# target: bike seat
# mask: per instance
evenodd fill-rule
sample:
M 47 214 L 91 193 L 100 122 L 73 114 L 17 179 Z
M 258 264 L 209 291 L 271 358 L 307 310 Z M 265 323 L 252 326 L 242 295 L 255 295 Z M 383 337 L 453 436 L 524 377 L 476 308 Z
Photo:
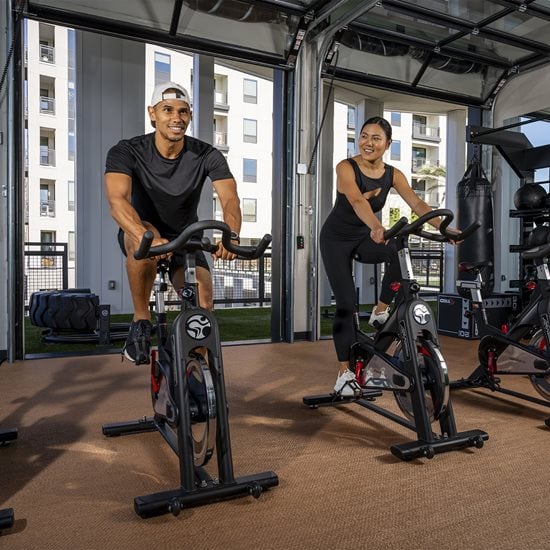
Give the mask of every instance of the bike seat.
M 484 267 L 492 266 L 492 262 L 488 260 L 484 261 L 478 262 L 460 262 L 458 265 L 458 272 L 469 273 L 476 272 L 480 270 Z

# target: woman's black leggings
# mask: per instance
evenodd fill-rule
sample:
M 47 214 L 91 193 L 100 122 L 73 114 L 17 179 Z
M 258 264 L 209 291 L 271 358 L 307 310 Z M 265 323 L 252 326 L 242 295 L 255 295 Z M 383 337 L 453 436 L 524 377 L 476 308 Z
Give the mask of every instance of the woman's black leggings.
M 355 329 L 353 315 L 356 310 L 356 290 L 353 278 L 352 268 L 354 256 L 358 256 L 358 262 L 371 264 L 386 263 L 386 267 L 381 286 L 381 291 L 378 299 L 387 304 L 391 303 L 395 295 L 395 291 L 391 289 L 391 283 L 401 280 L 401 273 L 397 253 L 396 242 L 392 239 L 386 244 L 377 244 L 367 235 L 361 240 L 345 239 L 333 237 L 325 231 L 321 231 L 320 248 L 325 270 L 335 298 L 336 308 L 333 326 L 333 335 L 338 361 L 342 362 L 349 361 L 350 349 L 355 340 Z

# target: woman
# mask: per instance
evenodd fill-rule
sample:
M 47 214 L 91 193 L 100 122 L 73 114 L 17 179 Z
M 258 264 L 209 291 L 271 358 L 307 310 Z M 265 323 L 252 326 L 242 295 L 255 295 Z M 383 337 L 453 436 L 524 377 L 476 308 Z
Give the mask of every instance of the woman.
M 336 309 L 333 327 L 333 338 L 340 367 L 334 391 L 344 396 L 352 396 L 361 390 L 349 365 L 350 348 L 355 339 L 353 315 L 356 307 L 356 295 L 352 269 L 354 255 L 363 263 L 386 263 L 379 299 L 369 319 L 369 324 L 374 326 L 384 324 L 389 315 L 388 307 L 395 295 L 390 284 L 401 279 L 401 275 L 395 242 L 391 240 L 386 243 L 383 236 L 385 229 L 376 215 L 383 207 L 392 186 L 416 214 L 420 216 L 432 210 L 412 189 L 401 171 L 384 163 L 383 156 L 390 146 L 392 137 L 392 128 L 388 121 L 380 117 L 372 117 L 364 123 L 359 136 L 359 155 L 340 161 L 336 167 L 337 181 L 337 195 L 335 203 L 322 228 L 320 235 L 320 245 L 323 262 L 336 302 Z M 436 218 L 429 223 L 438 229 L 440 220 Z

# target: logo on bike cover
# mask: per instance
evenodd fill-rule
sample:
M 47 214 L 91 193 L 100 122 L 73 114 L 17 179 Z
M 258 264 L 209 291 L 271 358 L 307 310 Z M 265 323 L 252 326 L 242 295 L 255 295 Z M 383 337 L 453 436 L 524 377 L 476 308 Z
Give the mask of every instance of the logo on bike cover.
M 416 304 L 413 309 L 413 317 L 416 322 L 421 325 L 427 324 L 430 320 L 430 311 L 428 307 L 423 304 Z
M 212 329 L 210 320 L 204 315 L 197 314 L 189 317 L 186 322 L 185 327 L 186 332 L 189 337 L 196 340 L 201 340 L 205 338 L 210 335 Z

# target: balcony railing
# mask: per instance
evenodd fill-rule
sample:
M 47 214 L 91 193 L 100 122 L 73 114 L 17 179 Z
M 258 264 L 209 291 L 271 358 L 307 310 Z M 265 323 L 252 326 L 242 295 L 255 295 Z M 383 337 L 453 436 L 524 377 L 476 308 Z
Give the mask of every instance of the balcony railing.
M 40 216 L 47 217 L 55 217 L 55 200 L 41 200 L 40 205 Z
M 41 62 L 49 63 L 51 64 L 55 63 L 55 48 L 51 46 L 40 44 L 39 58 Z
M 223 91 L 215 90 L 214 95 L 215 104 L 218 105 L 227 105 L 227 98 L 228 96 L 227 91 Z
M 56 163 L 55 149 L 46 149 L 40 149 L 40 166 L 48 166 L 55 167 Z
M 441 142 L 440 133 L 440 128 L 435 126 L 429 126 L 424 124 L 418 123 L 413 123 L 412 134 L 413 139 L 417 139 Z
M 55 113 L 55 98 L 44 96 L 40 96 L 40 112 L 43 114 L 49 114 L 54 115 Z
M 424 158 L 418 158 L 412 160 L 411 172 L 415 173 L 419 172 L 422 168 L 427 167 L 439 167 L 439 161 L 428 161 Z
M 223 132 L 219 132 L 215 131 L 213 135 L 214 143 L 215 146 L 220 147 L 227 147 L 227 133 Z

